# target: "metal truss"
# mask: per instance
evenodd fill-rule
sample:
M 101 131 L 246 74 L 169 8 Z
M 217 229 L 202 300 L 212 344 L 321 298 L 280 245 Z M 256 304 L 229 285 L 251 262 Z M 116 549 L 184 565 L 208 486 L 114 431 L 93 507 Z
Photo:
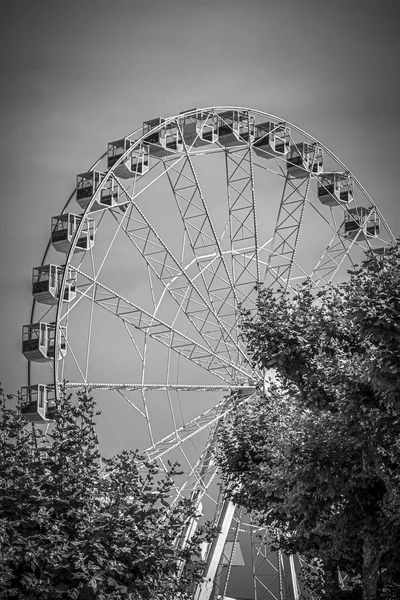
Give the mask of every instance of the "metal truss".
M 310 281 L 317 287 L 324 287 L 329 284 L 333 280 L 344 261 L 348 258 L 351 260 L 350 256 L 350 252 L 354 245 L 356 245 L 357 237 L 350 239 L 338 230 L 327 247 L 319 261 L 310 276 Z
M 192 468 L 186 480 L 177 490 L 177 495 L 174 501 L 175 502 L 182 496 L 190 497 L 193 502 L 199 507 L 202 499 L 207 492 L 209 487 L 217 474 L 217 465 L 214 454 L 217 433 L 221 420 L 219 419 L 214 421 L 210 426 L 210 432 L 204 449 L 199 458 Z
M 253 149 L 249 143 L 243 150 L 225 151 L 227 188 L 229 212 L 230 241 L 232 254 L 232 278 L 240 303 L 254 308 L 255 285 L 260 282 L 259 247 L 256 214 L 253 156 Z M 249 253 L 249 246 L 253 249 Z
M 76 389 L 84 387 L 90 389 L 138 391 L 179 391 L 202 392 L 214 392 L 219 391 L 224 392 L 236 392 L 247 391 L 250 389 L 256 389 L 255 386 L 242 386 L 220 385 L 177 384 L 135 383 L 111 383 L 89 382 L 84 384 L 77 382 L 71 382 L 67 381 L 64 386 L 69 389 Z
M 236 549 L 238 545 L 238 541 L 240 529 L 243 510 L 240 507 L 236 506 L 232 516 L 230 526 L 225 541 L 214 578 L 214 586 L 209 600 L 217 600 L 220 598 L 225 598 L 227 593 L 230 575 L 233 564 Z
M 235 505 L 230 500 L 224 500 L 219 516 L 215 521 L 220 533 L 213 540 L 206 559 L 206 566 L 203 573 L 203 581 L 197 587 L 193 597 L 196 600 L 209 600 L 214 597 L 213 594 L 215 589 L 214 586 L 218 569 L 230 531 L 232 522 L 236 509 Z
M 254 596 L 254 600 L 299 600 L 304 597 L 302 587 L 299 580 L 299 574 L 301 567 L 300 559 L 295 555 L 288 556 L 280 551 L 273 551 L 266 530 L 251 526 L 251 543 L 253 576 Z
M 107 310 L 138 330 L 142 331 L 169 348 L 219 377 L 230 382 L 232 377 L 232 372 L 236 372 L 245 377 L 251 376 L 251 371 L 228 360 L 224 357 L 201 345 L 179 331 L 115 292 L 79 269 L 71 265 L 71 269 L 75 271 L 84 279 L 88 281 L 86 285 L 82 283 L 77 289 L 78 294 L 85 297 L 91 291 L 91 301 Z
M 305 179 L 293 180 L 286 175 L 278 216 L 271 247 L 271 251 L 265 276 L 265 283 L 267 287 L 278 287 L 286 290 L 289 284 L 293 266 L 296 249 L 304 213 L 305 204 L 309 191 L 311 176 L 309 176 Z
M 122 218 L 115 211 L 116 218 L 125 220 L 121 227 L 140 254 L 165 288 L 174 299 L 182 311 L 201 335 L 206 345 L 228 359 L 236 361 L 238 352 L 242 357 L 242 361 L 246 360 L 245 352 L 237 340 L 227 329 L 230 323 L 224 323 L 221 316 L 217 314 L 213 307 L 204 296 L 186 270 L 175 257 L 135 202 L 134 198 L 130 197 L 130 206 Z
M 229 396 L 225 398 L 219 403 L 201 415 L 170 434 L 146 450 L 146 454 L 149 460 L 153 461 L 158 459 L 175 448 L 181 445 L 194 436 L 222 419 L 235 408 L 236 408 L 253 397 L 253 394 L 244 398 L 240 401 L 235 401 L 234 397 Z M 204 470 L 204 464 L 200 467 Z
M 254 600 L 284 600 L 283 595 L 282 564 L 282 558 L 281 553 L 271 551 L 269 546 L 266 532 L 257 528 L 252 527 L 251 534 L 252 568 L 253 574 Z
M 236 328 L 238 299 L 236 290 L 232 280 L 213 224 L 187 147 L 184 142 L 186 157 L 177 167 L 169 168 L 167 175 L 177 204 L 192 252 L 200 274 L 201 279 L 216 313 L 225 324 L 230 324 L 226 327 L 230 333 L 235 332 Z

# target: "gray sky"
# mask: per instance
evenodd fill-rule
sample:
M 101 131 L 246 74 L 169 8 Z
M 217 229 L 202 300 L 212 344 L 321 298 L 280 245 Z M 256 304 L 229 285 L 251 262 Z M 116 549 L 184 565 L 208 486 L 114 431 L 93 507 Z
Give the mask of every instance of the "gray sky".
M 374 198 L 396 233 L 400 232 L 400 213 L 397 188 L 399 115 L 398 37 L 396 13 L 397 2 L 296 0 L 225 0 L 179 1 L 61 1 L 14 2 L 3 16 L 0 57 L 2 90 L 0 103 L 2 187 L 1 244 L 1 379 L 8 390 L 15 390 L 25 382 L 26 361 L 20 354 L 21 324 L 29 321 L 31 268 L 40 263 L 47 240 L 50 216 L 59 213 L 73 187 L 76 173 L 86 170 L 103 151 L 107 142 L 133 131 L 142 121 L 160 115 L 168 116 L 192 107 L 227 104 L 261 109 L 293 122 L 324 142 L 351 169 Z

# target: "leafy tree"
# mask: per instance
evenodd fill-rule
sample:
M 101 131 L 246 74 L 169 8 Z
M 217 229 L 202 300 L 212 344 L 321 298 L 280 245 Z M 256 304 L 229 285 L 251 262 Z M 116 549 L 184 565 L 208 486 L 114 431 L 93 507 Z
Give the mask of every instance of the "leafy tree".
M 177 466 L 172 464 L 169 474 L 161 476 L 154 464 L 146 464 L 136 452 L 125 452 L 101 463 L 94 426 L 94 402 L 82 394 L 75 405 L 65 394 L 61 397 L 48 441 L 40 430 L 29 427 L 1 390 L 0 493 L 0 598 L 21 600 L 66 598 L 85 599 L 135 600 L 185 598 L 185 589 L 201 576 L 199 542 L 210 534 L 199 529 L 198 534 L 183 547 L 179 542 L 185 525 L 196 516 L 194 506 L 184 498 L 171 509 L 169 499 Z
M 348 282 L 313 293 L 307 284 L 294 297 L 284 294 L 277 296 L 270 290 L 260 289 L 256 316 L 244 313 L 243 332 L 254 363 L 272 376 L 266 393 L 235 414 L 222 430 L 219 457 L 227 490 L 236 501 L 259 512 L 261 522 L 270 527 L 277 547 L 321 559 L 325 572 L 325 597 L 334 597 L 335 575 L 339 567 L 351 575 L 354 589 L 361 582 L 364 600 L 400 597 L 400 394 L 400 251 L 395 246 L 378 262 L 372 257 L 351 273 Z

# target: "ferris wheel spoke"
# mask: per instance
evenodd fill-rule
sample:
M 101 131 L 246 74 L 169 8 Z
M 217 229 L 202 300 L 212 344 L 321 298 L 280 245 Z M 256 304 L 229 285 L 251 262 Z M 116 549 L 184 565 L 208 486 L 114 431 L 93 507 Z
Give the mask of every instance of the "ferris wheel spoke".
M 254 392 L 246 395 L 238 401 L 234 401 L 232 397 L 225 398 L 219 403 L 210 409 L 164 438 L 151 447 L 146 450 L 146 454 L 149 460 L 153 461 L 158 459 L 175 448 L 186 442 L 194 436 L 217 422 L 224 417 L 234 409 L 238 407 L 253 397 L 256 392 L 254 387 Z
M 83 371 L 85 371 L 83 364 L 81 368 L 80 363 L 80 362 L 77 358 L 72 347 L 71 343 L 70 343 L 67 338 L 66 341 L 68 352 L 71 356 L 76 367 L 81 377 L 83 382 L 86 384 L 87 378 L 86 380 L 87 374 Z
M 224 255 L 199 183 L 189 151 L 183 137 L 183 146 L 185 154 L 185 159 L 178 169 L 174 168 L 169 171 L 168 177 L 193 255 L 204 286 L 207 292 L 211 304 L 224 323 L 231 323 L 228 330 L 231 334 L 235 330 L 237 298 L 236 291 L 232 281 Z M 209 255 L 214 255 L 214 260 L 208 261 Z
M 145 421 L 148 421 L 148 417 L 145 412 L 144 412 L 139 408 L 135 402 L 134 402 L 124 394 L 120 388 L 118 388 L 117 391 L 120 396 L 125 399 L 127 403 L 135 409 Z M 98 389 L 100 388 L 98 386 L 90 384 L 89 386 L 91 390 L 94 389 Z M 115 389 L 111 387 L 106 389 Z M 66 387 L 72 387 L 67 385 Z M 101 388 L 99 389 L 104 389 L 105 388 Z
M 141 331 L 166 346 L 171 348 L 177 353 L 197 364 L 208 371 L 227 381 L 234 371 L 243 377 L 249 377 L 251 373 L 249 368 L 245 368 L 228 360 L 224 357 L 203 346 L 192 339 L 127 299 L 82 271 L 71 265 L 71 269 L 83 279 L 77 289 L 78 294 L 86 295 L 85 286 L 94 286 L 93 302 L 102 307 L 136 329 Z
M 229 216 L 230 245 L 232 254 L 232 278 L 241 305 L 250 305 L 253 310 L 255 306 L 255 286 L 260 280 L 259 247 L 256 214 L 253 150 L 251 144 L 247 144 L 243 150 L 225 151 L 226 176 Z M 250 243 L 254 250 L 251 254 L 247 251 Z
M 235 504 L 234 511 L 230 520 L 224 546 L 218 561 L 218 566 L 214 577 L 215 579 L 215 591 L 218 597 L 225 598 L 226 596 L 235 554 L 237 548 L 240 528 L 243 514 L 243 509 Z
M 268 288 L 277 285 L 286 289 L 289 283 L 304 213 L 304 210 L 310 186 L 311 176 L 301 180 L 296 186 L 287 176 L 285 181 L 272 243 L 270 256 L 267 269 L 264 280 Z
M 135 201 L 131 199 L 129 207 L 123 217 L 117 211 L 113 212 L 115 219 L 123 221 L 122 229 L 130 241 L 171 296 L 177 303 L 208 346 L 214 351 L 230 360 L 236 360 L 237 354 L 241 355 L 243 360 L 247 359 L 246 355 L 238 340 L 227 330 L 227 325 L 201 292 L 193 279 L 188 274 L 187 270 L 172 253 L 160 235 L 145 216 Z M 217 337 L 212 336 L 217 333 Z
M 182 383 L 178 384 L 160 383 L 138 383 L 120 382 L 116 383 L 108 382 L 87 382 L 86 387 L 95 390 L 119 390 L 143 392 L 155 391 L 162 392 L 170 392 L 174 391 L 179 392 L 237 392 L 243 390 L 245 391 L 255 389 L 255 386 L 239 386 L 228 384 L 214 384 L 210 385 L 192 384 L 186 384 Z M 82 387 L 82 382 L 76 382 L 66 381 L 65 384 L 66 389 L 78 389 Z
M 333 279 L 347 257 L 351 260 L 350 252 L 352 248 L 356 243 L 356 239 L 350 240 L 339 232 L 337 232 L 333 237 L 311 274 L 310 279 L 316 287 L 323 287 L 329 284 Z
M 88 378 L 90 359 L 91 350 L 92 330 L 93 325 L 94 299 L 93 295 L 94 291 L 92 288 L 92 294 L 90 298 L 90 309 L 88 329 L 87 333 L 86 348 L 85 374 L 85 382 Z M 92 249 L 90 251 L 90 255 L 92 271 L 94 275 L 95 270 L 93 254 Z
M 128 205 L 133 198 L 136 200 L 151 189 L 159 181 L 165 178 L 171 170 L 177 168 L 184 159 L 184 156 L 180 155 L 174 155 L 173 160 L 167 163 L 163 162 L 163 170 L 159 173 L 154 175 L 148 183 L 140 187 L 140 189 L 136 190 L 136 184 L 139 179 L 135 177 L 133 185 L 129 186 L 132 188 L 131 192 L 126 188 L 124 188 L 126 192 L 126 199 L 118 203 L 119 208 L 125 205 Z M 159 166 L 158 162 L 148 168 L 151 175 L 153 171 L 157 172 Z M 121 186 L 121 180 L 116 176 L 112 170 L 109 177 L 113 177 L 114 180 L 117 180 Z
M 216 438 L 216 434 L 220 421 L 216 421 L 211 426 L 207 442 L 203 451 L 189 473 L 187 478 L 183 484 L 178 489 L 173 504 L 181 497 L 185 495 L 190 497 L 190 499 L 198 505 L 217 475 L 218 470 L 214 452 Z

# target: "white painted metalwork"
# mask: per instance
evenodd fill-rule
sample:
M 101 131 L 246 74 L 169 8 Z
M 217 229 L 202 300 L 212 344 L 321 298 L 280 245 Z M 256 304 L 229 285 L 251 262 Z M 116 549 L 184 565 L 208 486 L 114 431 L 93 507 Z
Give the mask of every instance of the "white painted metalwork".
M 89 382 L 84 386 L 92 390 L 97 389 L 110 390 L 114 389 L 136 391 L 188 391 L 192 392 L 196 391 L 201 392 L 253 392 L 256 390 L 256 386 L 246 385 L 241 386 L 223 385 L 210 385 L 188 384 L 181 384 L 135 383 L 101 383 Z M 67 389 L 78 389 L 82 388 L 82 382 L 66 382 L 65 385 Z
M 194 600 L 207 600 L 211 597 L 214 587 L 217 572 L 220 561 L 228 536 L 235 510 L 235 505 L 231 502 L 225 499 L 220 517 L 217 522 L 220 533 L 214 540 L 209 551 L 206 566 L 204 573 L 204 581 L 199 584 L 194 595 Z
M 289 283 L 291 277 L 293 264 L 303 218 L 305 205 L 308 195 L 311 180 L 311 176 L 307 178 L 301 178 L 299 183 L 293 183 L 288 175 L 285 182 L 272 244 L 272 252 L 270 255 L 265 276 L 265 284 L 269 287 L 276 287 L 281 288 L 285 291 Z
M 253 150 L 251 144 L 248 144 L 244 151 L 226 152 L 227 190 L 228 195 L 230 242 L 232 254 L 232 280 L 240 304 L 247 307 L 250 300 L 250 307 L 254 308 L 255 284 L 260 283 L 259 247 L 257 225 L 253 157 Z M 247 245 L 252 243 L 253 253 L 243 252 Z
M 271 552 L 263 532 L 240 519 L 236 510 L 220 493 L 214 452 L 219 428 L 225 416 L 258 393 L 264 393 L 262 372 L 252 366 L 240 333 L 240 308 L 255 311 L 256 287 L 262 281 L 279 293 L 309 279 L 317 289 L 345 276 L 346 268 L 359 261 L 365 252 L 380 258 L 395 239 L 377 205 L 347 167 L 320 142 L 299 128 L 271 114 L 242 107 L 198 107 L 170 117 L 155 117 L 119 140 L 109 143 L 105 153 L 77 177 L 77 186 L 61 211 L 55 206 L 49 243 L 39 266 L 33 270 L 33 299 L 30 323 L 24 327 L 24 353 L 28 361 L 28 385 L 23 392 L 26 418 L 50 427 L 53 401 L 64 379 L 68 389 L 88 389 L 116 420 L 106 423 L 112 432 L 131 433 L 132 447 L 139 446 L 147 458 L 167 468 L 168 461 L 180 460 L 183 473 L 176 479 L 174 503 L 181 497 L 192 497 L 206 517 L 221 525 L 221 533 L 207 550 L 205 581 L 193 594 L 201 600 L 236 595 L 232 586 L 239 568 L 232 559 L 236 543 L 242 545 L 246 573 L 253 562 L 253 572 L 246 597 L 283 600 L 300 593 L 297 558 Z M 181 538 L 188 541 L 195 528 L 192 523 Z M 241 544 L 242 537 L 252 531 L 251 543 Z

